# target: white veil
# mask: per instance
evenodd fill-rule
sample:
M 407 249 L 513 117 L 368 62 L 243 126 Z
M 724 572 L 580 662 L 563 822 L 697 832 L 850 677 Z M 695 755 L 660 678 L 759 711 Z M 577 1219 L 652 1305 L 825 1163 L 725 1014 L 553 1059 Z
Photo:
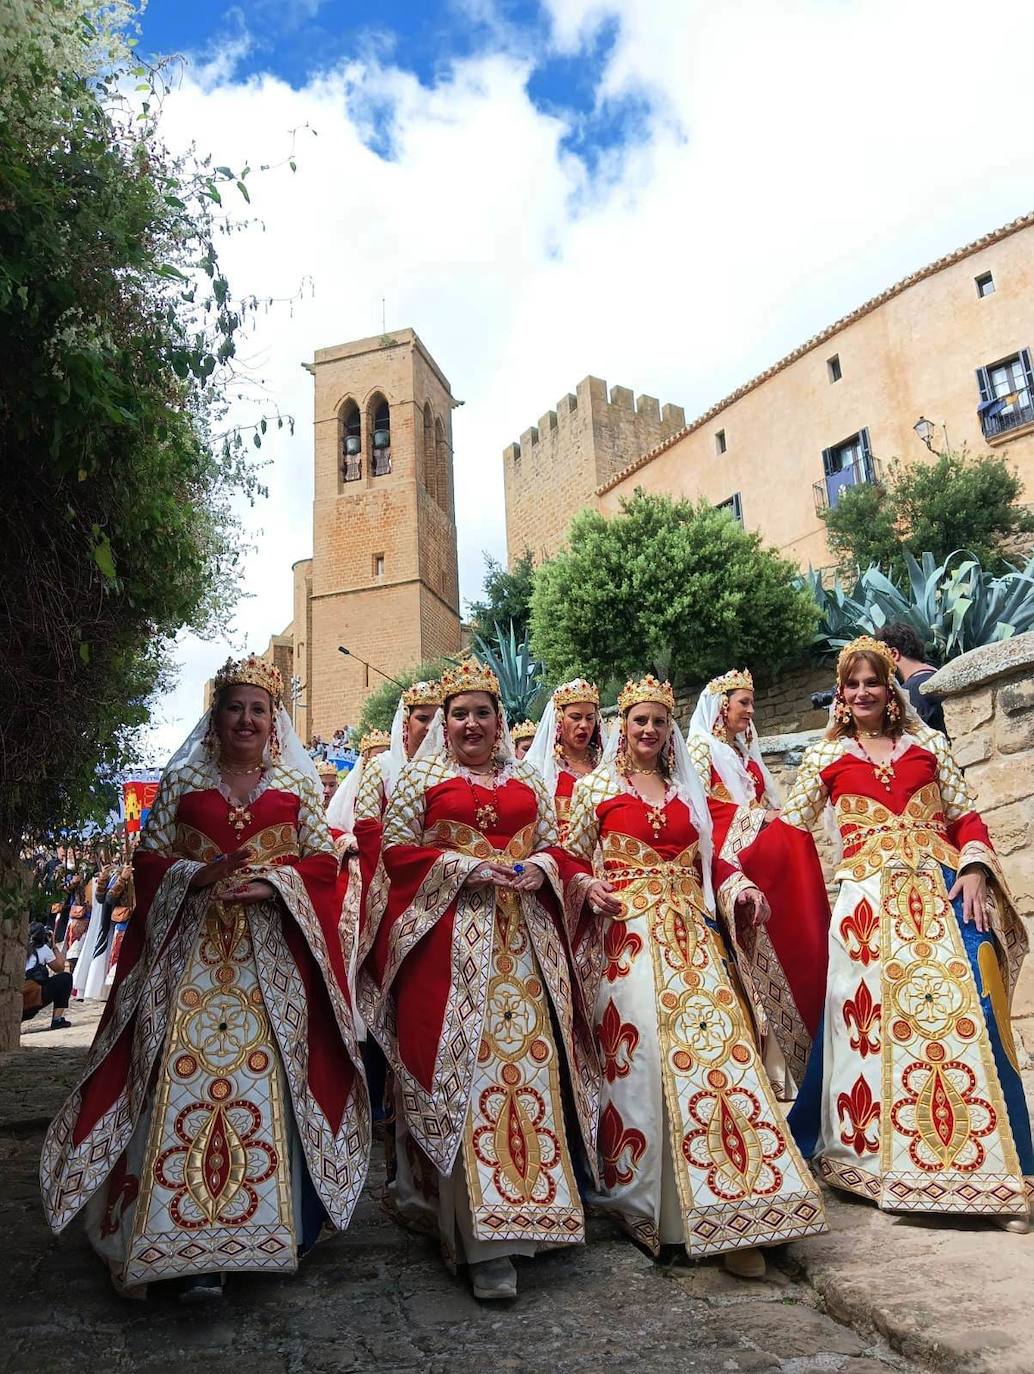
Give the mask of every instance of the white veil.
M 703 892 L 707 909 L 714 914 L 715 906 L 711 868 L 712 862 L 712 825 L 706 796 L 698 774 L 693 765 L 685 739 L 673 715 L 671 721 L 672 763 L 672 782 L 677 793 L 689 809 L 694 826 L 698 832 Z M 620 713 L 605 745 L 604 760 L 615 772 L 622 723 Z
M 721 708 L 722 694 L 711 692 L 706 686 L 699 697 L 690 722 L 688 737 L 698 736 L 708 743 L 713 764 L 730 796 L 737 805 L 751 805 L 756 799 L 754 781 L 744 762 L 744 753 L 759 766 L 765 785 L 765 800 L 777 806 L 781 799 L 777 783 L 763 760 L 756 731 L 752 731 L 749 743 L 742 731 L 736 736 L 742 750 L 717 737 L 713 732 Z
M 355 803 L 367 763 L 360 755 L 344 782 L 338 787 L 327 809 L 328 824 L 345 833 L 353 833 L 355 821 Z M 403 738 L 405 708 L 400 697 L 393 720 L 390 745 L 388 751 L 374 757 L 380 760 L 380 768 L 386 800 L 390 799 L 402 768 L 407 761 Z M 442 709 L 438 708 L 423 740 L 414 755 L 414 759 L 429 757 L 443 749 L 444 741 Z
M 525 757 L 525 761 L 532 764 L 544 779 L 550 798 L 555 795 L 559 771 L 555 754 L 556 732 L 558 715 L 553 692 L 548 700 L 531 745 Z M 590 685 L 581 677 L 559 686 L 556 692 Z M 604 736 L 603 724 L 596 706 L 601 742 Z
M 386 799 L 390 799 L 402 768 L 408 760 L 405 749 L 405 726 L 408 710 L 401 695 L 394 714 L 390 735 L 391 743 L 388 752 L 382 756 L 381 768 Z M 417 759 L 428 757 L 440 751 L 444 745 L 443 711 L 438 707 L 424 737 L 412 758 Z M 414 686 L 428 686 L 428 683 L 418 683 Z
M 297 772 L 310 780 L 318 793 L 322 796 L 322 782 L 313 759 L 305 748 L 282 704 L 276 704 L 273 715 L 280 747 L 279 766 Z M 206 710 L 186 739 L 173 754 L 163 770 L 163 778 L 173 770 L 189 764 L 199 766 L 215 762 L 215 758 L 205 742 L 210 727 L 213 706 Z M 262 758 L 267 767 L 273 762 L 268 741 Z

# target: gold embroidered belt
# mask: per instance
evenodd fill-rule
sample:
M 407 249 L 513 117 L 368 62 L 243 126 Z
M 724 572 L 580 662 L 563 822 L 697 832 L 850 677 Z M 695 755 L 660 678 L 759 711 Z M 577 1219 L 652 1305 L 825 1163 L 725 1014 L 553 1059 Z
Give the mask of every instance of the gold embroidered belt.
M 511 863 L 525 859 L 530 855 L 534 829 L 530 823 L 516 832 L 502 850 L 497 849 L 483 834 L 474 828 L 458 822 L 440 821 L 423 834 L 423 845 L 476 858 L 485 861 Z
M 621 887 L 622 897 L 626 898 L 623 914 L 612 919 L 629 920 L 643 913 L 648 906 L 660 899 L 670 903 L 677 898 L 699 903 L 699 879 L 696 868 L 698 846 L 695 842 L 670 860 L 665 860 L 652 848 L 633 837 L 609 835 L 604 840 L 604 871 L 608 880 Z

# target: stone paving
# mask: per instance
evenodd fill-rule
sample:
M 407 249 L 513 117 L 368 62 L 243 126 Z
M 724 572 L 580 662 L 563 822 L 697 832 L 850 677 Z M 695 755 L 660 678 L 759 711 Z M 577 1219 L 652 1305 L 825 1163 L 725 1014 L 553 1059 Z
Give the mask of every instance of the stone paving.
M 1007 1235 L 973 1220 L 893 1218 L 826 1193 L 831 1235 L 771 1252 L 770 1278 L 760 1285 L 733 1280 L 715 1262 L 658 1267 L 603 1219 L 591 1220 L 589 1246 L 520 1263 L 521 1296 L 515 1304 L 483 1307 L 441 1266 L 433 1243 L 398 1229 L 376 1201 L 382 1173 L 376 1165 L 349 1231 L 318 1246 L 294 1279 L 234 1277 L 216 1310 L 181 1309 L 160 1284 L 146 1305 L 117 1299 L 77 1224 L 55 1239 L 44 1224 L 38 1197 L 37 1166 L 44 1125 L 81 1068 L 99 1009 L 71 1009 L 72 1031 L 49 1033 L 44 1019 L 25 1028 L 21 1049 L 0 1059 L 0 1227 L 11 1276 L 0 1297 L 0 1370 L 18 1374 L 100 1367 L 108 1374 L 172 1374 L 201 1359 L 223 1374 L 317 1374 L 332 1371 L 395 1371 L 402 1374 L 480 1374 L 484 1371 L 550 1371 L 566 1374 L 634 1368 L 636 1374 L 779 1371 L 783 1374 L 878 1374 L 935 1369 L 977 1374 L 1030 1374 L 1034 1369 L 1034 1236 Z

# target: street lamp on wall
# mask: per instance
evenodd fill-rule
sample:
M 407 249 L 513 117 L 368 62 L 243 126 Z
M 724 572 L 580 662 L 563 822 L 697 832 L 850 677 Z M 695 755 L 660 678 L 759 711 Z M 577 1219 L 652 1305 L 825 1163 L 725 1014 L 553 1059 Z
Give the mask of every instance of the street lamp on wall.
M 914 431 L 921 442 L 925 444 L 929 451 L 933 452 L 932 438 L 935 426 L 931 421 L 922 416 L 917 421 L 913 427 Z

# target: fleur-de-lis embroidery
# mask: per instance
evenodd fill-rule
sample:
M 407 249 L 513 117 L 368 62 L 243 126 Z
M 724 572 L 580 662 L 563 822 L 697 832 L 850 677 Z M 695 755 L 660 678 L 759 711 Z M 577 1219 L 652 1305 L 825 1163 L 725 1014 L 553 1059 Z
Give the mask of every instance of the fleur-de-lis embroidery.
M 857 1033 L 851 1035 L 850 1046 L 863 1057 L 879 1052 L 880 1046 L 877 1028 L 880 1018 L 881 1008 L 879 1003 L 875 1003 L 866 984 L 861 981 L 853 997 L 844 1002 L 843 1015 L 845 1025 L 850 1029 L 853 1023 Z
M 618 979 L 628 976 L 632 965 L 644 946 L 640 936 L 629 930 L 624 922 L 612 922 L 607 925 L 604 936 L 604 952 L 607 959 L 605 974 L 608 982 L 613 983 Z
M 632 1024 L 623 1022 L 612 998 L 605 1008 L 602 1019 L 597 1028 L 597 1039 L 603 1058 L 604 1073 L 608 1083 L 614 1083 L 617 1079 L 627 1077 L 630 1071 L 632 1058 L 640 1040 L 639 1030 Z
M 878 932 L 878 918 L 869 901 L 862 897 L 852 913 L 840 922 L 840 936 L 845 940 L 850 958 L 866 967 L 878 958 L 878 945 L 873 944 L 873 938 Z
M 646 1137 L 639 1129 L 625 1127 L 620 1114 L 612 1103 L 608 1103 L 602 1114 L 600 1126 L 600 1146 L 603 1180 L 606 1188 L 612 1189 L 619 1184 L 627 1184 L 631 1182 L 638 1164 L 646 1150 Z
M 868 1084 L 863 1077 L 859 1076 L 853 1086 L 850 1093 L 842 1092 L 837 1099 L 837 1111 L 842 1143 L 854 1149 L 857 1154 L 876 1153 L 879 1147 L 878 1128 L 880 1113 L 880 1104 L 874 1100 Z M 870 1140 L 868 1132 L 874 1124 L 876 1128 L 876 1139 Z

